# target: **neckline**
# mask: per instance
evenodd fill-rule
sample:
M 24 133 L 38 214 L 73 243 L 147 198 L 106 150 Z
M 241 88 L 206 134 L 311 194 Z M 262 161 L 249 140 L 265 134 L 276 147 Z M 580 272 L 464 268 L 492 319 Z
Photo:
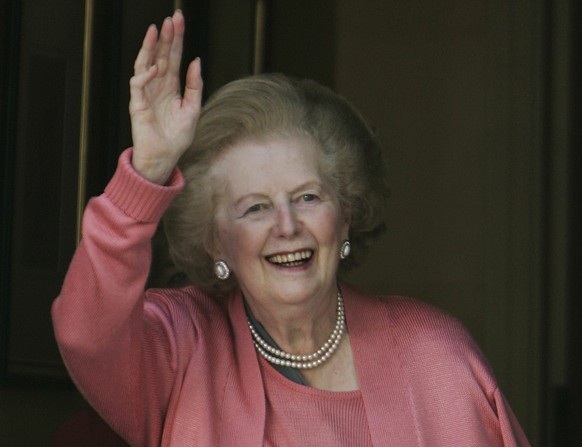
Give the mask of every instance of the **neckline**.
M 276 370 L 273 365 L 257 353 L 257 356 L 261 372 L 264 372 L 263 377 L 264 381 L 271 379 L 275 381 L 294 392 L 314 396 L 337 399 L 346 399 L 361 398 L 361 389 L 345 391 L 336 391 L 324 390 L 307 385 L 298 383 L 288 378 Z M 266 374 L 269 378 L 265 377 Z

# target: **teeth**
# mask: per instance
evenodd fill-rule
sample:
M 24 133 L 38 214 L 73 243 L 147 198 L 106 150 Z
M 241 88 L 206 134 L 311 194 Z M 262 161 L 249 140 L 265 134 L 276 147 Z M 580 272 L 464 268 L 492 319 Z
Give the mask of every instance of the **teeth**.
M 302 250 L 304 251 L 293 252 L 295 253 L 280 254 L 274 255 L 267 258 L 270 262 L 281 264 L 291 263 L 303 260 L 309 259 L 312 255 L 312 250 Z

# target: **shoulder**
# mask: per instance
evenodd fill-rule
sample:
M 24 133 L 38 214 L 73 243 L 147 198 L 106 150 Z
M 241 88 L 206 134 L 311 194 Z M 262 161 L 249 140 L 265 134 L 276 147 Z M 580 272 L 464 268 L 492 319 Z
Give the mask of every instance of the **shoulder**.
M 432 305 L 413 298 L 400 296 L 380 296 L 351 291 L 346 294 L 346 318 L 354 323 L 353 331 L 358 335 L 351 338 L 352 328 L 348 320 L 348 328 L 354 350 L 362 361 L 361 370 L 375 381 L 381 381 L 389 389 L 396 382 L 400 387 L 404 383 L 418 410 L 426 413 L 426 418 L 432 418 L 436 407 L 443 409 L 439 414 L 451 416 L 455 414 L 462 418 L 478 405 L 484 408 L 495 405 L 495 393 L 498 387 L 494 374 L 487 360 L 464 325 L 456 318 Z M 394 374 L 385 374 L 390 370 Z
M 392 328 L 419 334 L 441 332 L 461 335 L 467 333 L 462 323 L 456 318 L 444 311 L 428 303 L 415 298 L 397 295 L 382 295 L 365 293 L 349 286 L 344 286 L 348 299 L 352 301 L 354 313 L 363 313 L 375 319 L 379 319 Z
M 353 313 L 359 314 L 356 318 L 360 325 L 375 328 L 377 332 L 383 333 L 370 336 L 378 336 L 400 347 L 403 358 L 407 358 L 409 362 L 418 366 L 422 360 L 433 361 L 450 364 L 462 364 L 489 372 L 489 365 L 473 338 L 462 322 L 448 313 L 430 304 L 411 297 L 390 295 L 385 296 L 362 293 L 351 288 L 348 293 L 353 301 Z
M 457 340 L 467 342 L 472 341 L 472 338 L 464 325 L 460 320 L 443 310 L 433 305 L 415 298 L 403 296 L 378 296 L 379 306 L 384 308 L 384 312 L 388 313 L 393 329 L 399 329 L 406 332 L 409 337 L 413 337 L 434 339 L 435 337 L 450 340 Z

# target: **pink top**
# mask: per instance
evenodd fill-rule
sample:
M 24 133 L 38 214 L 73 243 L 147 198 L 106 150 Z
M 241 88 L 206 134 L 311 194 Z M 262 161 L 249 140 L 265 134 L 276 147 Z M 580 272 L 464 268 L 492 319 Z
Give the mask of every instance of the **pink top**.
M 341 446 L 355 446 L 362 447 L 373 446 L 367 420 L 363 398 L 360 391 L 344 392 L 332 392 L 315 389 L 293 382 L 274 369 L 266 360 L 260 358 L 261 369 L 264 373 L 263 377 L 267 408 L 266 413 L 264 445 L 269 446 L 302 447 L 310 445 Z
M 75 254 L 61 292 L 52 309 L 56 337 L 65 362 L 75 383 L 103 418 L 133 446 L 195 446 L 328 445 L 366 445 L 367 434 L 373 446 L 529 446 L 525 436 L 498 387 L 485 359 L 467 332 L 455 319 L 425 304 L 409 298 L 369 296 L 341 283 L 360 393 L 328 393 L 297 385 L 277 376 L 256 356 L 239 292 L 219 300 L 208 296 L 196 288 L 144 290 L 151 258 L 150 242 L 162 213 L 184 184 L 181 174 L 176 170 L 167 187 L 150 184 L 132 170 L 130 149 L 122 154 L 117 172 L 101 197 L 90 200 L 83 220 L 83 239 Z

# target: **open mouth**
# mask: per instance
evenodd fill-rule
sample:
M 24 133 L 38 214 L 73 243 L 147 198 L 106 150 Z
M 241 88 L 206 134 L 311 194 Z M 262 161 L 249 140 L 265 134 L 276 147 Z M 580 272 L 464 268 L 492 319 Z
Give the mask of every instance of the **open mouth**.
M 313 250 L 302 250 L 300 251 L 283 254 L 278 254 L 270 256 L 266 258 L 270 263 L 281 266 L 288 267 L 294 267 L 299 266 L 305 264 L 310 260 L 313 255 Z

